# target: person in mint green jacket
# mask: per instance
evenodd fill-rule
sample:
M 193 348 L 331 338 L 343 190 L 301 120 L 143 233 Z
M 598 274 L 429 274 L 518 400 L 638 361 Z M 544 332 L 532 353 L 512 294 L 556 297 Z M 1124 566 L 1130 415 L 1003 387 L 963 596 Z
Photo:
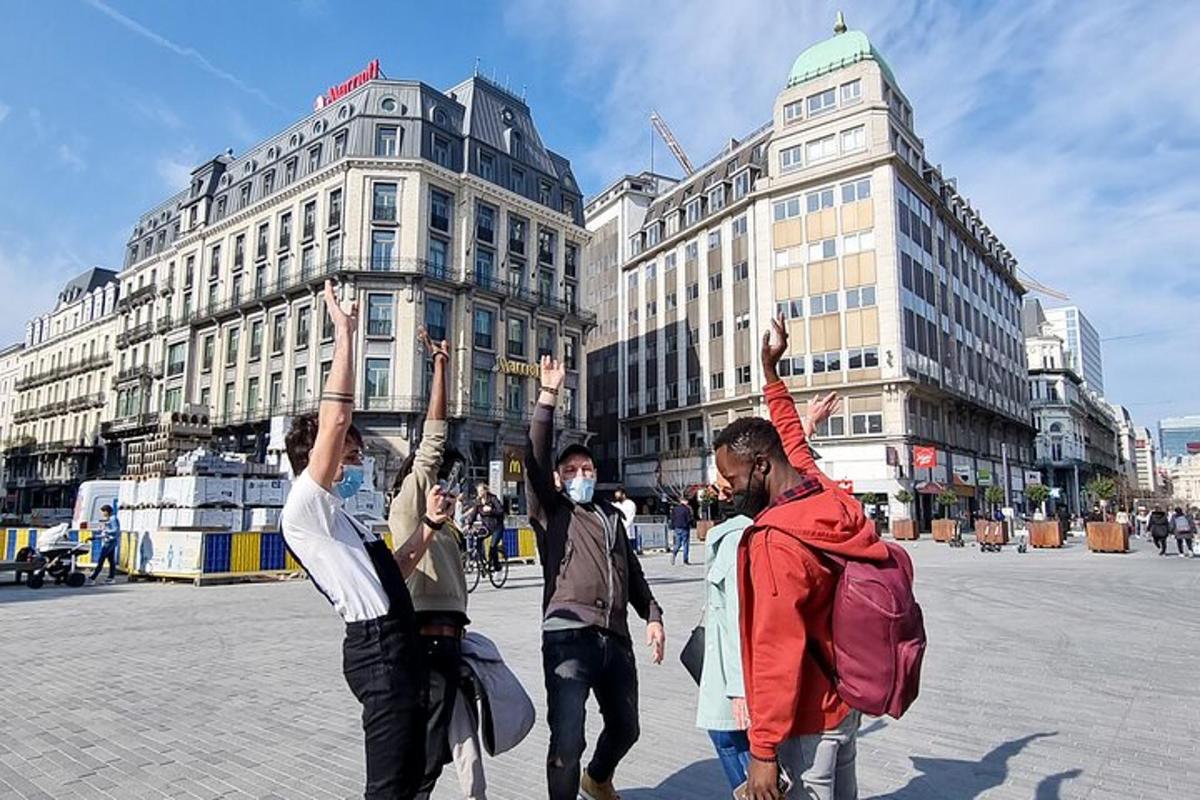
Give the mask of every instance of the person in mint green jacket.
M 737 552 L 740 539 L 752 520 L 745 516 L 736 516 L 710 529 L 705 542 L 705 565 L 706 609 L 704 662 L 700 686 L 696 725 L 708 732 L 731 788 L 735 789 L 745 782 L 750 755 L 747 734 L 749 719 L 745 697 L 740 647 L 737 575 Z

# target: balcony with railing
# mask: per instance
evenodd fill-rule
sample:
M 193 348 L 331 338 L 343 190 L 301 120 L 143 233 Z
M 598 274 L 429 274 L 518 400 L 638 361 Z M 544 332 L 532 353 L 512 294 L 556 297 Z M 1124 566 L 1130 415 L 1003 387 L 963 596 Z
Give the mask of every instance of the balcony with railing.
M 143 364 L 127 368 L 123 370 L 114 378 L 113 383 L 114 388 L 123 384 L 138 381 L 148 382 L 163 377 L 163 368 L 160 364 L 148 365 Z
M 122 310 L 132 308 L 153 298 L 157 287 L 153 284 L 146 284 L 124 296 L 118 303 L 118 308 Z
M 152 337 L 156 329 L 154 322 L 146 322 L 121 332 L 116 335 L 116 345 L 118 349 L 123 349 L 141 342 Z
M 95 407 L 102 407 L 105 403 L 106 397 L 103 392 L 89 394 L 75 397 L 67 401 L 69 411 L 77 411 L 84 410 Z
M 103 353 L 86 358 L 46 371 L 36 373 L 16 381 L 13 387 L 18 391 L 34 388 L 65 378 L 112 365 L 111 354 Z

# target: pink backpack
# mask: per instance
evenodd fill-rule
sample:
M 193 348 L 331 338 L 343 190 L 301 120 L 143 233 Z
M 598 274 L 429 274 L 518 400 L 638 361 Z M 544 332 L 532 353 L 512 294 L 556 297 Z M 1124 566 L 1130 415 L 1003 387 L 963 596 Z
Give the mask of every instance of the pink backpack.
M 835 663 L 831 666 L 815 646 L 808 648 L 844 702 L 867 715 L 900 718 L 918 696 L 921 669 L 926 643 L 922 612 L 913 594 L 913 569 L 910 557 L 901 546 L 884 541 L 890 557 L 882 562 L 851 560 L 813 549 L 818 557 L 835 563 L 838 578 L 833 600 L 832 634 Z

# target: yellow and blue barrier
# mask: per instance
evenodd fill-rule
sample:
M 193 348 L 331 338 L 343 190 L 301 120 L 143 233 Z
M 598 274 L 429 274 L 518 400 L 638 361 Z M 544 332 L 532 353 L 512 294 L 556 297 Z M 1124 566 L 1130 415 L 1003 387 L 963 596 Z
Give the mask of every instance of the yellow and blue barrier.
M 517 528 L 511 527 L 505 529 L 503 541 L 504 541 L 505 552 L 511 560 L 535 561 L 537 557 L 537 551 L 535 534 L 531 527 L 523 527 Z

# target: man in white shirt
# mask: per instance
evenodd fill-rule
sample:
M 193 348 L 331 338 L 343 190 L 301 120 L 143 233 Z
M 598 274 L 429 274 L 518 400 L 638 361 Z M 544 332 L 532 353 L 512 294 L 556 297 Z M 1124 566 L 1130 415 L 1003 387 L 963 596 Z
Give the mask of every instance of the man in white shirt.
M 641 555 L 642 549 L 640 536 L 635 533 L 634 522 L 637 511 L 636 504 L 629 498 L 623 487 L 619 487 L 615 490 L 613 504 L 621 514 L 627 537 L 636 554 Z
M 336 329 L 333 362 L 322 393 L 319 413 L 296 418 L 286 438 L 288 457 L 297 477 L 281 515 L 281 526 L 287 548 L 346 623 L 342 668 L 350 689 L 361 704 L 366 750 L 366 800 L 409 800 L 416 795 L 425 767 L 424 657 L 417 638 L 414 609 L 405 581 L 447 515 L 441 489 L 430 490 L 421 536 L 413 536 L 393 553 L 383 540 L 345 511 L 344 500 L 354 495 L 363 484 L 362 437 L 351 424 L 354 385 L 353 348 L 357 324 L 356 303 L 347 314 L 341 307 L 330 282 L 325 283 L 325 304 Z

